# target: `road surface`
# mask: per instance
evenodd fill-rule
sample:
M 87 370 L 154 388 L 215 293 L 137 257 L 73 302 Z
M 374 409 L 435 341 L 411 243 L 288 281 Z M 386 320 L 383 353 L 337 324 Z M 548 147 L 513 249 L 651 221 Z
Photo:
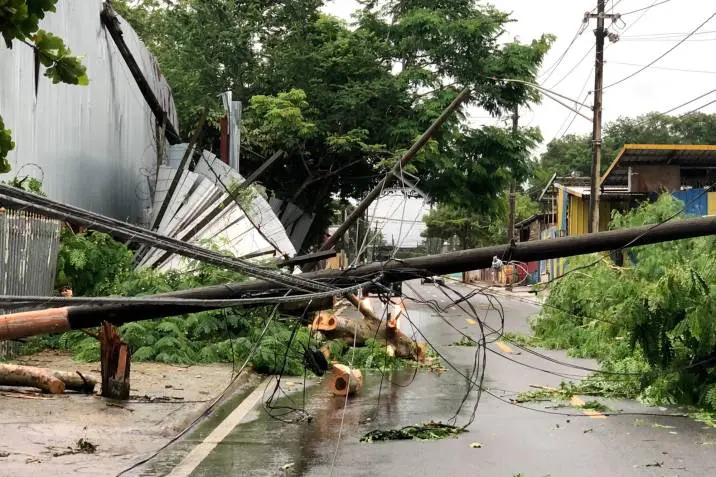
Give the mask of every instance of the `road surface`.
M 641 477 L 716 476 L 716 430 L 689 419 L 659 415 L 674 411 L 645 407 L 635 402 L 602 400 L 612 409 L 624 411 L 622 416 L 587 416 L 574 407 L 551 409 L 549 403 L 531 403 L 519 408 L 508 399 L 533 384 L 555 386 L 564 378 L 523 366 L 527 365 L 572 376 L 585 376 L 585 372 L 550 362 L 503 343 L 492 343 L 487 358 L 485 388 L 494 395 L 483 393 L 468 433 L 441 441 L 397 441 L 367 444 L 358 442 L 361 436 L 372 429 L 391 429 L 433 420 L 447 422 L 458 409 L 468 384 L 457 372 L 401 371 L 388 374 L 371 373 L 366 376 L 366 387 L 360 395 L 349 400 L 344 412 L 344 399 L 332 397 L 320 383 L 307 386 L 305 408 L 313 417 L 311 421 L 291 425 L 271 418 L 258 405 L 222 441 L 212 443 L 211 453 L 193 467 L 192 477 L 242 476 L 391 476 L 574 477 L 636 476 Z M 474 347 L 452 346 L 461 336 L 425 305 L 408 303 L 410 318 L 442 355 L 465 374 L 469 373 L 474 359 Z M 507 331 L 528 332 L 528 318 L 539 311 L 531 298 L 500 296 Z M 202 443 L 208 434 L 208 427 L 180 444 L 178 448 L 162 455 L 143 475 L 163 475 L 177 464 L 191 448 Z M 443 316 L 458 329 L 477 338 L 479 328 L 463 311 L 454 307 Z M 500 323 L 497 313 L 487 311 L 488 300 L 480 295 L 470 301 L 493 328 Z M 421 296 L 447 304 L 448 300 L 435 286 L 410 283 Z M 593 361 L 570 359 L 563 352 L 543 351 L 547 356 L 588 367 L 597 366 Z M 472 392 L 457 419 L 458 425 L 468 422 L 477 394 Z M 303 392 L 297 392 L 282 401 L 289 405 L 302 406 Z M 465 285 L 456 285 L 464 294 L 472 290 Z M 296 389 L 302 380 L 290 379 Z M 413 294 L 407 286 L 403 291 L 409 296 Z

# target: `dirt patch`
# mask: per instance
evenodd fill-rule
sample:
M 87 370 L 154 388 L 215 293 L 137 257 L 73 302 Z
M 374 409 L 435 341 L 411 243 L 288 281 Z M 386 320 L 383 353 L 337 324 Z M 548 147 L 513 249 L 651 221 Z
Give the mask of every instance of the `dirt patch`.
M 157 363 L 133 362 L 131 376 L 131 398 L 128 402 L 107 400 L 98 396 L 100 376 L 99 363 L 75 363 L 67 353 L 43 352 L 14 360 L 18 364 L 46 367 L 66 371 L 76 371 L 96 377 L 99 381 L 94 395 L 68 394 L 51 396 L 39 394 L 36 390 L 0 387 L 0 420 L 3 431 L 0 435 L 0 476 L 32 475 L 38 477 L 76 474 L 93 475 L 113 475 L 141 457 L 159 448 L 205 410 L 214 398 L 224 390 L 231 378 L 231 365 L 221 364 L 184 367 Z M 256 382 L 253 374 L 247 373 L 238 382 L 234 392 L 240 392 Z M 94 452 L 87 452 L 90 442 Z

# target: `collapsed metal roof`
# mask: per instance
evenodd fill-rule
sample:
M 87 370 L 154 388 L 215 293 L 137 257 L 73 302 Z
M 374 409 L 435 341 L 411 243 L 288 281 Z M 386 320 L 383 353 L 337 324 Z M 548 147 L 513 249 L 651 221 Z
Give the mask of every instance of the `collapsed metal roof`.
M 232 188 L 244 182 L 244 178 L 235 170 L 207 151 L 203 151 L 193 171 L 184 171 L 165 214 L 160 222 L 158 231 L 168 236 L 200 244 L 208 242 L 212 245 L 228 251 L 237 257 L 256 256 L 293 256 L 296 252 L 283 226 L 264 197 L 254 189 L 246 200 L 239 199 L 226 201 Z M 168 149 L 169 165 L 160 167 L 157 177 L 157 186 L 154 198 L 154 211 L 158 211 L 166 195 L 179 163 L 187 148 L 187 144 L 177 144 Z M 153 249 L 142 256 L 140 266 L 149 266 L 164 270 L 185 268 L 187 261 L 181 257 L 172 256 L 161 250 Z

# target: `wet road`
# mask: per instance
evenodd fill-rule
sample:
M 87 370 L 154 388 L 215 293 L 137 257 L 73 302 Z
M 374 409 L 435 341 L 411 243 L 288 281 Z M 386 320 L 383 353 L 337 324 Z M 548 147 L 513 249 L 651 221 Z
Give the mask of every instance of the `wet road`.
M 622 476 L 716 476 L 716 430 L 689 419 L 657 415 L 664 412 L 634 402 L 601 400 L 611 408 L 631 414 L 594 419 L 573 408 L 548 409 L 548 403 L 528 405 L 532 410 L 509 403 L 509 397 L 533 384 L 556 386 L 563 378 L 527 367 L 523 364 L 574 376 L 586 373 L 517 350 L 491 343 L 484 386 L 492 395 L 482 393 L 475 420 L 459 438 L 428 442 L 402 441 L 367 444 L 358 441 L 368 430 L 396 428 L 433 420 L 448 421 L 459 406 L 469 383 L 452 369 L 441 374 L 423 370 L 394 372 L 381 377 L 380 373 L 367 374 L 363 393 L 349 400 L 343 417 L 344 399 L 333 397 L 320 383 L 306 387 L 306 410 L 314 417 L 310 423 L 286 424 L 269 417 L 257 407 L 194 470 L 192 477 L 241 476 L 372 476 L 376 475 L 447 476 L 527 477 Z M 474 360 L 474 348 L 452 346 L 461 336 L 427 306 L 407 302 L 410 318 L 442 355 L 465 374 L 469 374 Z M 539 311 L 529 298 L 499 297 L 505 313 L 505 330 L 527 332 L 527 318 Z M 205 428 L 182 443 L 173 453 L 162 456 L 152 475 L 160 475 L 156 469 L 167 469 L 208 434 Z M 460 309 L 453 308 L 443 316 L 456 328 L 477 338 L 479 329 Z M 499 324 L 498 314 L 489 311 L 485 297 L 471 299 L 481 317 L 487 313 L 487 323 L 496 328 Z M 411 283 L 423 297 L 448 302 L 434 286 Z M 477 395 L 472 392 L 457 419 L 459 425 L 468 421 Z M 563 352 L 544 351 L 545 355 L 584 366 L 595 366 L 594 361 L 569 359 Z M 303 392 L 290 395 L 295 405 L 302 405 Z M 471 448 L 472 442 L 480 442 L 482 448 Z M 472 289 L 457 285 L 465 293 Z

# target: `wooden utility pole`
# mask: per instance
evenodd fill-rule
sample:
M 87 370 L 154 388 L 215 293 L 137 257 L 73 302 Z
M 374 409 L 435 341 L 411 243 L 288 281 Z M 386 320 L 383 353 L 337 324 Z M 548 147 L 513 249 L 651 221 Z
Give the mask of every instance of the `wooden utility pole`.
M 469 96 L 470 92 L 469 88 L 464 88 L 451 103 L 401 158 L 390 171 L 366 196 L 356 207 L 354 210 L 330 237 L 324 242 L 319 251 L 324 251 L 333 248 L 336 244 L 357 220 L 362 217 L 364 213 L 373 202 L 378 198 L 381 193 L 401 175 L 402 168 L 408 163 L 417 152 L 419 152 L 432 136 L 453 113 Z
M 599 214 L 601 167 L 602 141 L 603 78 L 604 56 L 604 45 L 607 34 L 605 26 L 605 19 L 609 18 L 613 20 L 620 16 L 616 14 L 605 14 L 605 0 L 598 0 L 596 14 L 586 13 L 583 21 L 587 22 L 592 18 L 597 18 L 597 28 L 595 29 L 596 45 L 595 72 L 594 102 L 593 111 L 593 158 L 591 174 L 590 209 L 589 233 L 599 232 Z
M 514 237 L 515 212 L 516 204 L 516 181 L 513 176 L 510 183 L 510 188 L 508 200 L 508 210 L 507 241 L 510 242 Z M 515 105 L 513 109 L 512 122 L 512 132 L 515 136 L 518 132 L 519 109 L 518 105 Z
M 709 235 L 716 235 L 716 217 L 710 217 L 673 221 L 661 224 L 548 240 L 531 241 L 386 262 L 375 262 L 344 270 L 328 270 L 303 274 L 302 278 L 329 282 L 337 286 L 353 284 L 370 276 L 382 273 L 391 281 L 401 281 L 419 278 L 428 274 L 445 274 L 491 267 L 494 257 L 501 257 L 506 261 L 528 262 L 600 252 Z M 41 334 L 56 333 L 77 329 L 96 327 L 104 321 L 117 325 L 128 322 L 179 315 L 226 307 L 225 304 L 208 302 L 191 306 L 163 304 L 160 300 L 155 304 L 100 304 L 79 305 L 30 311 L 0 316 L 0 340 L 18 339 Z M 173 292 L 146 298 L 176 298 L 214 300 L 250 296 L 270 292 L 272 296 L 285 294 L 285 289 L 265 280 L 251 280 L 243 283 L 225 284 Z M 303 300 L 300 296 L 296 296 L 296 301 Z

